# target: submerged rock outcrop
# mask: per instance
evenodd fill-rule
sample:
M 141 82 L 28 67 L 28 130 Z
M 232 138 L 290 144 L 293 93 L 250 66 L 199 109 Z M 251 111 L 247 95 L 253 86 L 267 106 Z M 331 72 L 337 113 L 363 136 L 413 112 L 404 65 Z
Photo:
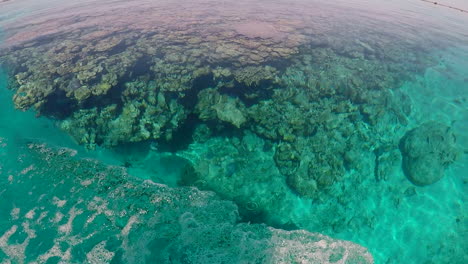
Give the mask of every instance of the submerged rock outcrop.
M 403 156 L 403 171 L 409 180 L 416 185 L 423 186 L 432 184 L 440 180 L 444 175 L 445 171 L 449 165 L 456 161 L 459 154 L 456 145 L 456 138 L 450 127 L 438 122 L 432 121 L 423 124 L 406 133 L 402 139 L 400 148 Z

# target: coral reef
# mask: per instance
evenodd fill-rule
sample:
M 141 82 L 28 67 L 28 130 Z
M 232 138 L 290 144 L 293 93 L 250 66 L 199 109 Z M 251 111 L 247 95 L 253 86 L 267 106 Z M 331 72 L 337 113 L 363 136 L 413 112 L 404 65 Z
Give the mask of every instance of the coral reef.
M 453 189 L 455 179 L 449 179 L 431 189 L 416 187 L 405 177 L 401 168 L 401 155 L 397 145 L 384 144 L 374 149 L 367 150 L 362 138 L 351 142 L 348 146 L 355 144 L 341 156 L 332 156 L 333 150 L 324 153 L 335 160 L 341 158 L 338 164 L 344 163 L 344 168 L 330 168 L 329 163 L 316 164 L 314 151 L 309 146 L 313 141 L 301 140 L 302 144 L 292 144 L 288 142 L 276 143 L 245 129 L 243 135 L 217 137 L 213 135 L 189 146 L 187 150 L 178 151 L 176 155 L 190 161 L 191 166 L 187 166 L 179 181 L 180 185 L 196 187 L 200 189 L 214 191 L 225 199 L 234 201 L 238 205 L 241 218 L 251 222 L 267 223 L 277 228 L 314 230 L 324 234 L 345 238 L 362 243 L 371 241 L 377 253 L 381 249 L 386 251 L 379 258 L 382 262 L 397 263 L 405 262 L 408 256 L 419 255 L 421 248 L 425 249 L 426 254 L 414 262 L 424 261 L 443 262 L 461 259 L 466 254 L 463 247 L 464 235 L 463 214 L 465 206 L 458 199 L 448 198 L 446 193 L 433 191 Z M 333 141 L 319 140 L 321 149 L 337 143 Z M 413 245 L 409 251 L 401 252 L 401 243 L 408 243 Z M 362 133 L 371 136 L 376 134 L 376 130 L 366 127 Z M 288 179 L 303 181 L 302 185 L 292 185 Z M 463 185 L 457 187 L 457 197 L 463 193 Z M 381 245 L 382 237 L 389 241 L 382 249 Z M 433 228 L 441 223 L 446 223 L 445 228 Z M 326 178 L 314 172 L 324 170 Z M 423 206 L 434 209 L 424 210 L 414 210 Z M 407 130 L 403 129 L 397 135 L 404 135 Z M 416 225 L 419 232 L 411 232 Z M 334 175 L 330 171 L 339 173 Z
M 444 175 L 445 169 L 457 159 L 459 152 L 456 146 L 456 137 L 448 126 L 434 121 L 423 124 L 405 134 L 401 141 L 401 150 L 403 158 L 403 170 L 410 181 L 416 185 L 423 186 L 432 184 L 440 180 Z
M 178 184 L 186 187 L 175 189 L 132 178 L 119 169 L 110 169 L 89 161 L 69 161 L 66 150 L 61 155 L 44 147 L 31 145 L 31 154 L 44 170 L 25 166 L 25 173 L 10 173 L 45 190 L 46 183 L 71 196 L 70 201 L 49 212 L 40 206 L 51 201 L 61 205 L 66 198 L 30 191 L 38 206 L 25 212 L 6 203 L 0 212 L 8 212 L 17 221 L 11 230 L 0 230 L 0 259 L 6 255 L 15 261 L 13 252 L 24 244 L 10 246 L 4 243 L 20 241 L 16 236 L 28 236 L 25 245 L 42 235 L 37 232 L 39 224 L 50 223 L 55 241 L 32 250 L 31 256 L 42 261 L 54 257 L 67 261 L 70 255 L 82 261 L 108 262 L 114 259 L 134 263 L 143 259 L 158 263 L 233 263 L 245 258 L 261 263 L 302 262 L 338 262 L 347 256 L 350 263 L 370 263 L 369 254 L 354 245 L 303 231 L 286 232 L 261 225 L 238 223 L 238 212 L 242 219 L 288 229 L 304 229 L 345 236 L 355 232 L 373 232 L 382 211 L 391 206 L 397 212 L 410 197 L 420 198 L 416 185 L 428 185 L 438 181 L 457 156 L 454 136 L 447 126 L 432 122 L 407 131 L 418 124 L 411 120 L 413 103 L 401 86 L 438 62 L 434 54 L 447 47 L 431 40 L 431 30 L 423 33 L 391 30 L 384 18 L 357 25 L 348 15 L 351 10 L 338 9 L 331 4 L 301 3 L 300 7 L 289 1 L 237 1 L 225 6 L 223 1 L 203 0 L 178 2 L 168 1 L 112 1 L 112 9 L 107 8 L 110 1 L 102 0 L 90 5 L 69 3 L 55 9 L 53 18 L 48 19 L 39 11 L 14 22 L 0 22 L 6 33 L 0 47 L 0 65 L 8 68 L 15 107 L 53 118 L 63 130 L 88 149 L 145 146 L 148 152 L 170 151 L 172 155 L 184 160 Z M 69 230 L 65 217 L 85 231 L 81 234 Z M 102 226 L 101 235 L 110 239 L 99 241 L 87 226 L 97 229 Z M 136 159 L 123 162 L 127 168 L 137 163 Z M 438 252 L 431 243 L 427 243 L 428 252 Z M 459 250 L 456 246 L 444 246 L 446 251 Z M 19 180 L 9 182 L 21 190 Z M 54 222 L 47 218 L 53 213 L 58 220 Z M 209 191 L 234 202 L 223 201 Z M 400 176 L 401 168 L 411 182 Z M 75 242 L 91 240 L 90 246 Z M 49 172 L 58 178 L 49 178 Z
M 258 20 L 250 19 L 256 10 L 264 10 L 265 6 L 256 4 L 247 10 L 241 3 L 232 5 L 228 10 L 220 3 L 203 4 L 203 0 L 183 4 L 185 9 L 169 2 L 159 3 L 114 3 L 112 12 L 107 11 L 103 2 L 91 9 L 88 5 L 64 7 L 54 20 L 44 20 L 39 14 L 31 14 L 20 21 L 3 25 L 7 33 L 0 49 L 0 63 L 8 67 L 15 83 L 9 87 L 16 92 L 13 99 L 18 109 L 26 110 L 33 107 L 37 113 L 59 119 L 63 127 L 80 143 L 92 148 L 99 146 L 112 147 L 118 144 L 150 140 L 171 140 L 174 132 L 186 123 L 188 117 L 195 115 L 202 121 L 211 121 L 240 128 L 247 128 L 267 138 L 292 142 L 296 137 L 313 135 L 320 121 L 342 110 L 339 118 L 357 111 L 373 126 L 382 121 L 389 110 L 404 124 L 409 109 L 392 103 L 395 88 L 402 82 L 411 78 L 411 73 L 420 71 L 433 62 L 427 51 L 431 46 L 409 37 L 397 45 L 384 40 L 399 36 L 397 32 L 377 32 L 371 37 L 365 36 L 345 45 L 340 40 L 344 38 L 355 39 L 355 29 L 334 26 L 338 22 L 326 23 L 310 31 L 310 26 L 317 23 L 311 14 L 316 8 L 308 5 L 291 9 L 297 19 L 291 21 L 291 15 L 278 12 L 286 3 L 270 3 L 268 7 L 271 11 Z M 217 15 L 206 17 L 204 13 L 218 8 Z M 340 104 L 341 109 L 332 109 L 328 104 Z M 324 5 L 322 12 L 337 11 Z M 208 92 L 214 96 L 208 100 Z
M 85 145 L 92 150 L 98 145 L 109 147 L 117 146 L 119 143 L 136 142 L 154 139 L 170 140 L 173 133 L 184 119 L 185 120 L 187 113 L 183 106 L 174 99 L 166 98 L 166 95 L 159 90 L 154 83 L 143 79 L 139 79 L 132 82 L 125 83 L 121 98 L 124 102 L 120 105 L 116 104 L 105 105 L 100 107 L 84 108 L 74 112 L 71 116 L 61 122 L 61 127 L 77 140 L 78 143 Z
M 398 147 L 398 139 L 403 135 L 412 104 L 406 95 L 397 88 L 405 81 L 413 78 L 411 74 L 422 70 L 433 62 L 433 58 L 424 52 L 424 45 L 415 51 L 410 43 L 393 44 L 380 42 L 383 36 L 356 41 L 343 47 L 338 40 L 350 34 L 342 29 L 333 29 L 326 35 L 310 34 L 294 25 L 284 27 L 271 22 L 250 21 L 246 24 L 236 24 L 233 28 L 204 30 L 205 21 L 201 19 L 195 28 L 183 24 L 175 30 L 161 20 L 161 27 L 147 32 L 123 31 L 117 26 L 112 30 L 97 31 L 83 26 L 92 21 L 76 25 L 80 29 L 70 32 L 59 32 L 50 41 L 37 43 L 34 39 L 15 39 L 21 35 L 10 35 L 8 50 L 0 59 L 9 65 L 16 78 L 14 101 L 17 107 L 24 110 L 34 105 L 38 113 L 59 118 L 60 126 L 78 142 L 92 149 L 98 146 L 113 147 L 123 143 L 157 141 L 178 145 L 179 136 L 191 138 L 194 143 L 206 142 L 210 136 L 236 130 L 254 134 L 268 140 L 275 152 L 274 157 L 275 165 L 291 189 L 301 196 L 322 200 L 325 192 L 331 192 L 344 181 L 347 172 L 357 171 L 356 185 L 370 174 L 379 180 L 388 179 L 400 160 L 393 154 Z M 231 189 L 217 192 L 230 196 Z M 188 126 L 196 126 L 192 132 L 184 131 Z M 277 32 L 273 38 L 267 29 Z M 411 50 L 411 56 L 403 56 L 407 50 Z M 225 152 L 229 158 L 233 153 Z
M 355 166 L 343 165 L 344 161 L 337 156 L 333 156 L 334 148 L 327 152 L 319 152 L 311 146 L 315 141 L 302 138 L 295 144 L 285 142 L 277 144 L 269 140 L 263 139 L 252 132 L 246 131 L 242 136 L 229 138 L 223 137 L 213 137 L 207 141 L 191 144 L 188 150 L 177 152 L 177 155 L 190 161 L 192 165 L 181 177 L 180 185 L 196 186 L 201 189 L 214 191 L 227 199 L 235 201 L 239 206 L 241 216 L 252 221 L 267 222 L 279 226 L 300 226 L 304 224 L 303 220 L 292 219 L 290 210 L 297 201 L 297 194 L 305 198 L 311 198 L 318 205 L 328 204 L 332 201 L 337 201 L 334 206 L 344 210 L 348 204 L 361 202 L 369 198 L 355 195 L 356 190 L 365 183 L 376 181 L 373 176 L 375 166 L 372 161 L 376 159 L 372 152 L 362 152 L 358 150 L 359 143 L 355 146 L 356 153 L 347 153 L 348 159 L 355 158 Z M 338 230 L 346 221 L 337 215 L 333 217 L 326 217 L 328 208 L 316 208 L 310 212 L 325 217 L 318 217 L 313 221 L 308 220 L 308 227 L 314 230 Z M 320 139 L 318 147 L 331 142 Z M 401 164 L 397 163 L 396 168 Z
M 241 103 L 239 99 L 220 94 L 214 89 L 205 89 L 198 94 L 198 102 L 195 108 L 195 112 L 196 112 L 201 120 L 218 120 L 226 122 L 231 124 L 238 128 L 239 128 L 247 121 L 245 115 L 245 106 Z
M 373 258 L 366 249 L 354 243 L 335 239 L 316 233 L 310 233 L 303 230 L 285 231 L 258 224 L 239 223 L 236 205 L 231 202 L 221 200 L 213 193 L 190 188 L 173 188 L 129 176 L 123 168 L 107 166 L 96 161 L 74 157 L 77 151 L 69 149 L 51 149 L 44 145 L 30 144 L 26 147 L 18 149 L 18 164 L 3 163 L 0 180 L 0 184 L 5 187 L 0 194 L 3 201 L 0 206 L 0 260 L 19 264 L 25 262 L 108 263 L 122 262 L 129 263 L 288 263 L 373 263 Z M 6 140 L 1 148 L 10 143 Z

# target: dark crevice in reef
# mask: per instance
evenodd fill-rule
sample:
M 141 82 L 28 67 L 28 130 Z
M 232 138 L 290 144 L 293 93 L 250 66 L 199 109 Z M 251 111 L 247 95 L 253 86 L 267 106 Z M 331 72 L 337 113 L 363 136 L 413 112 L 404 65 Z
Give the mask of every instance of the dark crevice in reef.
M 193 85 L 192 86 L 189 90 L 184 92 L 184 96 L 183 97 L 179 99 L 179 102 L 188 109 L 194 109 L 198 101 L 198 94 L 201 90 L 212 87 L 215 87 L 216 84 L 212 73 L 208 73 L 210 74 L 205 74 L 198 77 L 193 81 Z M 179 94 L 174 94 L 175 98 L 179 96 Z
M 239 223 L 240 222 L 244 223 L 257 224 L 263 224 L 267 223 L 270 226 L 276 228 L 290 231 L 302 229 L 292 222 L 281 223 L 270 221 L 268 216 L 269 212 L 265 210 L 256 209 L 256 210 L 250 207 L 255 205 L 251 202 L 245 203 L 239 203 L 234 200 L 234 201 L 238 207 L 240 219 Z
M 7 89 L 13 91 L 17 90 L 20 86 L 19 84 L 14 77 L 13 73 L 12 75 L 13 70 L 11 68 L 5 67 L 4 67 L 0 65 L 0 69 L 5 73 L 6 73 L 7 77 Z
M 257 203 L 251 200 L 244 196 L 238 196 L 233 198 L 229 196 L 224 195 L 216 190 L 217 189 L 212 189 L 204 183 L 202 179 L 189 161 L 182 170 L 178 182 L 178 186 L 194 186 L 201 190 L 209 191 L 213 191 L 217 193 L 221 198 L 227 200 L 231 200 L 237 205 L 240 218 L 239 222 L 243 223 L 260 224 L 267 223 L 273 227 L 286 230 L 296 230 L 301 229 L 292 222 L 280 223 L 270 219 L 268 213 L 265 209 L 259 207 Z
M 267 221 L 267 216 L 266 218 L 267 213 L 264 209 L 258 208 L 258 206 L 255 202 L 249 201 L 245 201 L 246 197 L 235 197 L 233 201 L 238 205 L 239 210 L 239 214 L 241 218 L 240 220 L 243 222 L 256 223 L 266 223 Z
M 383 153 L 383 152 L 382 148 L 376 148 L 378 149 L 374 150 L 375 157 L 374 172 L 374 176 L 377 181 L 379 181 L 381 180 L 379 174 L 379 170 L 380 162 L 379 158 Z
M 181 171 L 177 185 L 180 186 L 193 186 L 205 191 L 213 191 L 217 193 L 221 199 L 228 200 L 234 202 L 237 206 L 240 218 L 237 222 L 241 223 L 260 224 L 268 223 L 271 227 L 287 230 L 296 230 L 300 229 L 298 226 L 291 222 L 281 223 L 270 219 L 268 212 L 264 209 L 259 207 L 257 203 L 244 196 L 231 197 L 223 194 L 223 193 L 209 187 L 209 184 L 204 183 L 203 177 L 200 177 L 199 173 L 190 162 L 187 162 Z
M 42 106 L 40 114 L 58 119 L 64 119 L 68 117 L 78 110 L 78 106 L 76 101 L 66 96 L 66 92 L 62 90 L 57 90 L 49 96 L 50 99 Z
M 88 109 L 96 107 L 98 108 L 102 108 L 112 104 L 116 104 L 120 113 L 122 105 L 122 100 L 121 98 L 122 94 L 125 89 L 125 82 L 119 82 L 118 84 L 114 86 L 104 95 L 91 97 L 81 104 L 81 109 Z
M 230 96 L 238 98 L 248 107 L 252 106 L 259 103 L 261 101 L 271 99 L 273 92 L 273 81 L 269 80 L 262 80 L 257 84 L 248 85 L 234 81 L 234 87 L 229 87 L 225 86 L 218 89 L 221 94 L 226 94 Z
M 199 119 L 198 115 L 191 112 L 184 121 L 172 135 L 171 140 L 158 140 L 158 151 L 165 152 L 170 152 L 174 153 L 180 151 L 187 150 L 190 144 L 200 141 L 208 140 L 209 138 L 218 137 L 234 138 L 235 137 L 242 138 L 243 130 L 238 128 L 231 124 L 226 123 L 220 124 L 219 122 L 212 120 L 204 121 Z
M 110 50 L 106 51 L 109 53 L 106 55 L 111 56 L 124 52 L 127 48 L 127 43 L 126 45 L 125 41 L 122 41 Z
M 16 64 L 9 62 L 11 61 L 6 61 L 8 62 L 0 63 L 0 66 L 10 77 L 12 81 L 17 82 L 15 78 L 15 74 L 20 72 L 24 72 L 28 70 L 28 69 L 25 64 L 21 65 Z M 19 84 L 18 85 L 19 87 Z
M 88 109 L 96 107 L 98 108 L 102 108 L 112 104 L 117 104 L 117 112 L 121 112 L 123 106 L 122 95 L 126 88 L 126 84 L 133 81 L 138 78 L 147 76 L 149 67 L 151 61 L 149 57 L 140 57 L 135 63 L 134 67 L 124 76 L 119 79 L 117 84 L 111 87 L 109 91 L 108 90 L 106 94 L 98 96 L 93 96 L 85 100 L 80 106 L 83 109 Z M 122 48 L 123 52 L 127 47 L 125 44 Z M 98 84 L 96 83 L 90 83 L 93 84 Z
M 130 70 L 128 76 L 126 77 L 128 80 L 129 81 L 133 78 L 131 77 L 143 76 L 148 74 L 148 70 L 150 67 L 151 62 L 151 58 L 148 56 L 142 56 L 136 61 L 134 66 L 133 69 Z
M 127 157 L 126 158 L 123 165 L 125 167 L 132 167 L 132 162 L 133 160 L 144 159 L 148 154 L 151 150 L 151 141 L 143 141 L 139 142 L 123 143 L 112 148 L 114 152 L 125 157 Z M 131 157 L 132 161 L 131 161 L 129 157 Z
M 260 223 L 260 224 L 268 222 L 267 213 L 254 202 L 243 196 L 238 196 L 233 198 L 228 196 L 223 195 L 223 193 L 216 192 L 216 190 L 211 188 L 205 184 L 200 176 L 193 166 L 188 162 L 182 170 L 179 177 L 178 186 L 192 186 L 196 187 L 201 190 L 208 191 L 214 191 L 219 195 L 221 199 L 232 200 L 238 207 L 239 216 L 240 216 L 239 222 L 248 223 Z M 279 224 L 272 227 L 280 228 L 288 230 L 294 230 L 299 228 L 293 224 Z
M 173 133 L 171 140 L 167 141 L 160 141 L 158 145 L 158 150 L 164 152 L 175 152 L 187 149 L 190 144 L 193 143 L 193 138 L 192 136 L 194 132 L 197 125 L 201 122 L 195 114 L 190 114 L 186 119 L 184 123 Z

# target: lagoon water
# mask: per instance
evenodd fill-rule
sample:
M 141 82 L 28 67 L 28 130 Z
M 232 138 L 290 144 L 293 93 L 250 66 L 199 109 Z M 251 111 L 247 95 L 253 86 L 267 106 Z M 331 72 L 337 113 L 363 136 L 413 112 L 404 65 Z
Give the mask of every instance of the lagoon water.
M 461 0 L 431 2 L 415 0 L 375 1 L 316 1 L 312 0 L 238 1 L 154 1 L 88 0 L 77 3 L 49 0 L 0 1 L 0 263 L 417 263 L 468 263 L 467 225 L 468 121 L 468 4 Z

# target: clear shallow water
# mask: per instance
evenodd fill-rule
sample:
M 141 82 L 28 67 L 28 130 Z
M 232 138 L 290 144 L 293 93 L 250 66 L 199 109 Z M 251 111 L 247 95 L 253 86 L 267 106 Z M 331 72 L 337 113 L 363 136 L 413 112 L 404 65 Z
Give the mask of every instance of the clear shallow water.
M 100 129 L 98 134 L 106 135 L 101 141 L 80 143 L 97 148 L 91 151 L 80 147 L 60 128 L 71 123 L 78 134 L 66 129 L 78 142 L 83 129 L 75 121 L 81 117 L 35 118 L 34 111 L 23 113 L 14 109 L 9 91 L 2 92 L 2 125 L 0 135 L 7 144 L 2 148 L 2 185 L 6 193 L 21 189 L 16 185 L 5 184 L 10 174 L 17 173 L 20 182 L 28 163 L 16 163 L 17 158 L 30 155 L 24 148 L 28 142 L 46 143 L 52 146 L 78 149 L 78 156 L 94 158 L 113 165 L 123 165 L 130 174 L 174 187 L 180 184 L 194 185 L 201 189 L 215 191 L 223 198 L 238 203 L 243 221 L 262 222 L 284 229 L 304 229 L 357 243 L 368 248 L 377 263 L 466 263 L 466 220 L 467 130 L 468 122 L 467 99 L 468 54 L 467 49 L 466 15 L 418 2 L 391 1 L 382 6 L 359 1 L 351 5 L 339 2 L 315 8 L 316 19 L 307 20 L 307 8 L 314 3 L 294 2 L 288 11 L 298 16 L 280 12 L 284 5 L 261 6 L 252 4 L 254 10 L 269 10 L 258 23 L 249 8 L 226 4 L 207 9 L 196 5 L 188 5 L 183 26 L 174 26 L 177 19 L 161 19 L 165 30 L 158 38 L 187 27 L 190 36 L 193 23 L 196 34 L 226 34 L 227 38 L 192 43 L 190 47 L 175 43 L 188 50 L 215 45 L 221 40 L 223 48 L 230 43 L 229 32 L 233 30 L 243 38 L 257 40 L 237 47 L 228 46 L 227 51 L 213 49 L 214 55 L 196 66 L 228 64 L 227 68 L 235 69 L 257 64 L 290 67 L 286 75 L 277 74 L 284 82 L 256 86 L 236 75 L 234 88 L 249 87 L 239 92 L 228 90 L 230 77 L 214 77 L 215 83 L 187 84 L 198 91 L 216 86 L 221 95 L 211 92 L 216 100 L 198 106 L 186 120 L 194 120 L 196 133 L 183 126 L 192 122 L 171 120 L 181 127 L 179 133 L 172 134 L 173 139 L 142 140 L 137 144 L 129 144 L 118 133 L 134 133 L 115 127 L 117 136 Z M 436 120 L 453 128 L 462 155 L 445 170 L 445 178 L 426 187 L 413 186 L 401 169 L 401 157 L 390 168 L 388 173 L 379 178 L 375 174 L 376 160 L 387 155 L 401 155 L 397 144 L 406 132 L 430 120 Z M 295 150 L 288 153 L 299 156 L 300 164 L 318 163 L 320 172 L 327 175 L 327 163 L 317 159 L 315 153 L 325 146 L 332 150 L 325 159 L 343 158 L 343 151 L 333 132 L 350 124 L 362 135 L 370 137 L 356 139 L 349 135 L 345 139 L 363 162 L 356 165 L 346 165 L 338 180 L 309 197 L 311 185 L 303 192 L 286 169 L 295 166 L 296 158 L 277 159 L 282 144 Z M 35 29 L 48 28 L 42 34 L 58 31 L 43 18 L 50 10 L 37 11 L 40 16 L 17 24 L 9 24 L 18 14 L 13 12 L 4 23 L 6 47 L 13 46 L 12 57 L 25 55 L 13 52 L 35 37 L 35 32 L 22 35 L 14 32 L 31 31 L 23 25 L 35 23 Z M 383 97 L 384 101 L 352 98 L 352 90 L 344 96 L 325 91 L 317 96 L 298 92 L 294 89 L 309 91 L 313 86 L 319 72 L 323 76 L 320 85 L 338 90 L 355 73 L 358 93 L 370 93 L 374 79 L 385 80 L 393 76 L 396 80 L 377 84 L 376 98 Z M 254 118 L 266 112 L 279 112 L 289 118 L 321 123 L 312 134 L 307 126 L 283 120 L 285 129 L 292 128 L 292 132 L 270 135 L 280 124 L 260 126 L 266 121 Z M 266 55 L 276 57 L 274 63 L 251 56 L 247 59 L 236 59 L 244 45 L 253 50 L 279 46 L 286 40 L 292 40 L 284 48 L 299 52 L 297 56 L 278 50 Z M 309 116 L 310 112 L 327 113 L 327 106 L 350 100 L 368 120 L 348 119 L 340 109 L 325 117 Z M 166 100 L 179 91 L 170 91 L 173 82 L 156 73 L 162 69 L 156 67 L 153 77 L 168 85 L 156 89 L 169 91 Z M 229 22 L 217 28 L 216 20 L 225 16 L 237 22 L 239 27 L 229 28 Z M 2 214 L 3 232 L 14 222 L 12 214 Z M 299 165 L 294 175 L 315 175 L 313 165 L 308 165 L 307 172 Z M 158 55 L 170 64 L 185 65 L 185 60 Z M 278 90 L 290 90 L 294 97 L 277 92 L 276 98 L 269 91 L 269 85 Z M 64 8 L 70 12 L 89 12 L 92 2 L 74 10 Z M 54 82 L 65 82 L 68 89 L 73 78 L 65 75 Z M 137 91 L 145 91 L 154 83 L 136 84 Z M 268 74 L 258 70 L 253 76 L 269 81 Z M 137 29 L 148 28 L 135 18 L 136 23 L 125 21 Z M 76 199 L 90 200 L 92 193 L 78 193 Z M 291 20 L 286 23 L 272 19 L 278 13 Z M 55 44 L 52 37 L 32 45 Z M 133 77 L 124 76 L 115 86 L 122 86 Z M 110 147 L 105 145 L 113 135 L 120 139 Z M 197 24 L 200 14 L 214 21 Z M 314 138 L 326 143 L 310 150 L 305 145 L 318 145 Z M 251 89 L 266 90 L 265 95 L 256 95 Z M 363 67 L 369 74 L 356 73 L 356 67 Z M 22 242 L 22 237 L 6 241 L 13 244 Z M 176 78 L 183 78 L 184 72 L 176 69 Z M 84 127 L 100 127 L 97 123 L 85 123 Z M 20 11 L 12 3 L 6 10 Z M 47 174 L 47 170 L 40 168 L 36 175 Z M 74 22 L 66 21 L 71 26 L 65 29 L 73 31 Z M 202 95 L 187 98 L 201 101 Z M 360 141 L 372 142 L 371 146 L 364 146 Z M 7 202 L 4 212 L 13 210 Z M 116 23 L 119 31 L 126 23 Z M 321 178 L 314 178 L 315 184 L 321 184 Z M 73 38 L 59 32 L 58 37 Z M 215 7 L 222 11 L 213 16 Z M 410 113 L 399 109 L 411 107 Z M 243 122 L 238 116 L 244 116 L 249 120 Z M 243 24 L 246 18 L 256 21 Z M 51 109 L 57 111 L 51 98 Z M 241 98 L 235 104 L 230 98 Z M 357 21 L 361 23 L 357 26 L 348 24 Z M 316 105 L 309 103 L 314 100 L 322 103 Z M 38 64 L 37 59 L 25 63 Z M 42 69 L 31 67 L 33 73 Z M 86 172 L 80 172 L 86 177 L 92 177 Z M 183 106 L 190 110 L 190 102 Z M 244 108 L 253 112 L 253 118 Z M 207 125 L 211 134 L 201 125 Z M 157 245 L 150 250 L 159 251 Z M 91 106 L 80 105 L 84 110 Z M 137 114 L 133 119 L 144 118 Z M 228 49 L 237 50 L 232 55 Z M 268 119 L 277 118 L 273 113 Z M 91 41 L 89 46 L 99 45 Z M 381 154 L 379 148 L 387 149 Z M 311 109 L 304 112 L 296 109 Z M 389 68 L 378 68 L 382 64 Z M 373 115 L 380 110 L 383 114 Z

